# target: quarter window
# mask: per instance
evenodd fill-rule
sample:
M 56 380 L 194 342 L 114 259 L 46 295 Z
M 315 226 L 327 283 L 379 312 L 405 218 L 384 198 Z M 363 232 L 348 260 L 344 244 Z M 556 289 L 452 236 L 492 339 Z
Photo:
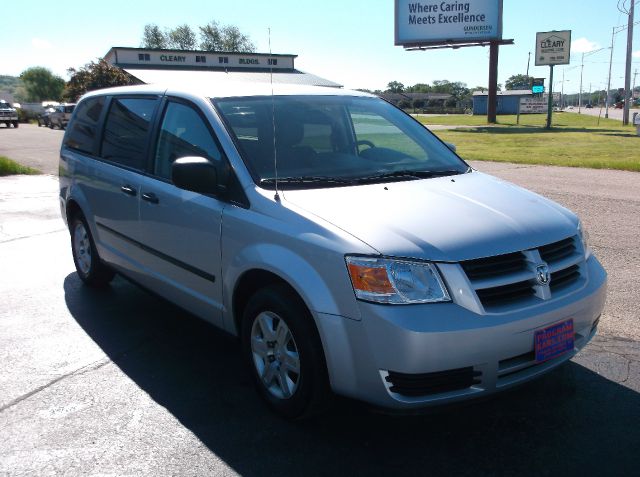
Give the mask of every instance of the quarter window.
M 141 170 L 145 168 L 145 153 L 150 123 L 158 101 L 154 98 L 113 98 L 107 118 L 101 149 L 103 159 L 111 161 L 129 167 Z
M 209 129 L 199 114 L 191 107 L 181 103 L 169 102 L 162 123 L 154 165 L 154 174 L 169 180 L 171 176 L 171 166 L 175 160 L 182 157 L 193 156 L 204 157 L 214 162 L 221 160 L 222 155 Z
M 97 125 L 104 106 L 105 96 L 100 96 L 87 99 L 79 104 L 74 121 L 70 123 L 68 132 L 65 138 L 65 146 L 85 153 L 94 154 L 94 145 L 97 134 Z

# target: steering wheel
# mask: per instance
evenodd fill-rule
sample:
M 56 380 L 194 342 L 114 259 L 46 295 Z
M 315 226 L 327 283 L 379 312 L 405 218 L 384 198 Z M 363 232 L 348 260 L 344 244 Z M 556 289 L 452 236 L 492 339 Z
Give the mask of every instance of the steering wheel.
M 359 146 L 363 146 L 361 145 L 367 146 L 370 148 L 374 148 L 376 147 L 373 142 L 372 142 L 368 140 L 360 140 L 356 143 L 358 147 L 359 150 Z

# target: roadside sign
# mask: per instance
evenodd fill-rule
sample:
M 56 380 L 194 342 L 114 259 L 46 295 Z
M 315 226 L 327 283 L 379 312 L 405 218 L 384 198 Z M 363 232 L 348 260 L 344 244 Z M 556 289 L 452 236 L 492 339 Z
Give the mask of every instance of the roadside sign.
M 563 31 L 539 32 L 536 35 L 536 49 L 535 66 L 548 65 L 553 65 L 570 64 L 571 30 L 565 30 Z
M 544 114 L 547 110 L 547 100 L 543 98 L 537 97 L 521 97 L 520 100 L 520 114 Z
M 532 82 L 532 93 L 535 94 L 539 94 L 544 93 L 545 89 L 544 88 L 544 78 L 534 78 Z

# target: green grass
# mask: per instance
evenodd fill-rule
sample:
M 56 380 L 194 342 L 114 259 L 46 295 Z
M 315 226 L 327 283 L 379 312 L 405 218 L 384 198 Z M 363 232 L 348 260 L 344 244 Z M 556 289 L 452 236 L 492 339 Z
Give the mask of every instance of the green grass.
M 5 176 L 19 174 L 28 174 L 26 175 L 40 174 L 40 172 L 35 169 L 29 167 L 23 166 L 8 158 L 4 156 L 0 156 L 0 176 Z
M 459 155 L 465 159 L 531 164 L 556 165 L 562 166 L 615 169 L 633 171 L 640 171 L 640 140 L 633 126 L 623 126 L 620 121 L 601 118 L 598 125 L 598 118 L 574 113 L 554 113 L 551 130 L 543 129 L 547 115 L 520 115 L 520 125 L 516 125 L 516 116 L 498 116 L 498 125 L 490 126 L 486 124 L 486 117 L 459 115 L 418 117 L 425 124 L 438 124 L 475 126 L 467 129 L 441 130 L 434 131 L 442 140 L 456 144 Z

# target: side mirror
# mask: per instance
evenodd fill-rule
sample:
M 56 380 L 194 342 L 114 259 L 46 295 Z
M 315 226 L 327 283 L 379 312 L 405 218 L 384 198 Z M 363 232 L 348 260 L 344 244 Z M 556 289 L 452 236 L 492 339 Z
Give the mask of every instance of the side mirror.
M 457 150 L 457 148 L 455 144 L 447 142 L 445 142 L 446 145 L 451 151 L 456 152 Z
M 218 173 L 217 167 L 207 159 L 202 157 L 191 156 L 177 159 L 172 165 L 172 180 L 175 186 L 190 191 L 205 194 L 219 194 Z

